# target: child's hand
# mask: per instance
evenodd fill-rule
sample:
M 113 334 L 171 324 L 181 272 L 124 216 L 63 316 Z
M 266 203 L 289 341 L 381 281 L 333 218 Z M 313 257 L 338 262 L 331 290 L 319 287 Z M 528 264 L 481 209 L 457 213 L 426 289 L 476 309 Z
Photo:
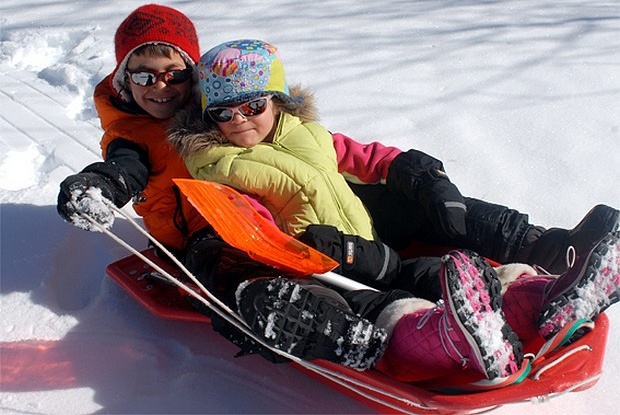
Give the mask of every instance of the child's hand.
M 80 229 L 91 231 L 99 231 L 98 227 L 85 217 L 86 214 L 107 229 L 112 227 L 114 220 L 114 213 L 111 208 L 113 196 L 110 187 L 105 178 L 95 173 L 87 172 L 83 172 L 67 177 L 60 185 L 60 191 L 58 197 L 57 209 L 59 213 L 64 219 Z

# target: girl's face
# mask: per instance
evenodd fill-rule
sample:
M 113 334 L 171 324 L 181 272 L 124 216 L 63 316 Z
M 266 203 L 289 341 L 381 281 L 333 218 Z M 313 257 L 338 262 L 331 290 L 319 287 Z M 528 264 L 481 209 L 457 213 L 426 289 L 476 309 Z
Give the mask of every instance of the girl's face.
M 228 141 L 232 144 L 240 147 L 249 148 L 253 147 L 261 142 L 271 142 L 277 125 L 276 123 L 277 109 L 270 98 L 268 100 L 266 110 L 258 115 L 250 116 L 244 116 L 236 109 L 239 107 L 232 107 L 234 116 L 230 122 L 217 122 L 218 127 Z
M 191 76 L 182 82 L 166 82 L 164 72 L 186 70 L 186 64 L 180 55 L 174 50 L 170 58 L 160 55 L 153 55 L 149 53 L 138 55 L 132 53 L 127 64 L 127 70 L 130 74 L 138 72 L 150 72 L 157 78 L 152 85 L 141 86 L 129 79 L 128 84 L 135 102 L 143 109 L 152 116 L 159 119 L 166 119 L 172 117 L 189 99 L 191 92 Z

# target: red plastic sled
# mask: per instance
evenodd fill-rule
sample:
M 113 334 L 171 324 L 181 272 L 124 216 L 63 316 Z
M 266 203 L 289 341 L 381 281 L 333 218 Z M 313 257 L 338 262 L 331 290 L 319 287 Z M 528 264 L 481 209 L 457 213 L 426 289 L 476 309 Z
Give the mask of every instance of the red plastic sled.
M 340 380 L 348 386 L 343 386 L 336 381 L 319 375 L 295 363 L 291 363 L 300 370 L 381 412 L 388 413 L 445 414 L 465 414 L 484 410 L 507 404 L 543 398 L 570 391 L 584 390 L 593 386 L 601 373 L 606 345 L 609 322 L 605 314 L 600 314 L 593 330 L 574 343 L 549 354 L 533 365 L 529 375 L 520 383 L 484 392 L 453 394 L 430 390 L 428 385 L 399 382 L 373 370 L 360 372 L 325 361 L 312 362 L 343 376 Z M 107 268 L 107 274 L 113 279 L 131 296 L 154 315 L 167 319 L 209 323 L 210 319 L 197 311 L 189 304 L 176 286 L 164 281 L 161 275 L 136 256 L 132 255 L 110 264 Z M 146 250 L 142 253 L 173 275 L 180 275 L 178 270 L 155 256 L 151 250 Z M 525 352 L 537 353 L 541 344 L 525 344 Z M 446 379 L 443 383 L 447 384 L 452 380 Z

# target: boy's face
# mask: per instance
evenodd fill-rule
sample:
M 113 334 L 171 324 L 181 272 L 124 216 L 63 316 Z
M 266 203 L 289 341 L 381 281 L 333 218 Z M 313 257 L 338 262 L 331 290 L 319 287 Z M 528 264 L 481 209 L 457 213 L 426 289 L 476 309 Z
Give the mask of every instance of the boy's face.
M 249 148 L 253 147 L 261 142 L 271 142 L 276 128 L 276 117 L 277 113 L 276 108 L 270 98 L 267 103 L 268 107 L 265 111 L 258 115 L 245 117 L 235 109 L 233 119 L 229 122 L 221 123 L 217 123 L 218 127 L 228 141 L 232 144 L 240 147 Z
M 160 75 L 154 84 L 149 86 L 141 86 L 136 84 L 130 80 L 127 82 L 132 94 L 133 98 L 138 105 L 153 117 L 160 119 L 166 119 L 172 117 L 181 107 L 185 105 L 189 98 L 191 93 L 191 78 L 186 81 L 179 84 L 166 84 Z M 145 71 L 157 74 L 169 71 L 186 69 L 186 65 L 181 56 L 176 51 L 172 53 L 170 58 L 163 56 L 146 53 L 140 55 L 132 54 L 129 59 L 127 65 L 128 72 L 136 72 Z

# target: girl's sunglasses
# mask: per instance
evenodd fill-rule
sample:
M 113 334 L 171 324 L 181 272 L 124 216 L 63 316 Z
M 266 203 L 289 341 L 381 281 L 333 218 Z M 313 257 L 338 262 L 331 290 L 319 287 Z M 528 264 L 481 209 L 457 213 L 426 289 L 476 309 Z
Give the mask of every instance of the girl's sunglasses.
M 161 81 L 168 85 L 175 85 L 183 83 L 190 79 L 192 75 L 192 68 L 188 68 L 181 70 L 175 70 L 160 72 L 159 73 L 147 71 L 138 71 L 134 72 L 126 71 L 131 81 L 135 84 L 142 87 L 151 86 L 160 81 Z
M 270 96 L 265 96 L 249 101 L 237 106 L 221 107 L 214 107 L 206 109 L 206 112 L 212 120 L 218 123 L 226 123 L 232 121 L 237 112 L 245 117 L 253 117 L 262 114 L 267 108 Z

